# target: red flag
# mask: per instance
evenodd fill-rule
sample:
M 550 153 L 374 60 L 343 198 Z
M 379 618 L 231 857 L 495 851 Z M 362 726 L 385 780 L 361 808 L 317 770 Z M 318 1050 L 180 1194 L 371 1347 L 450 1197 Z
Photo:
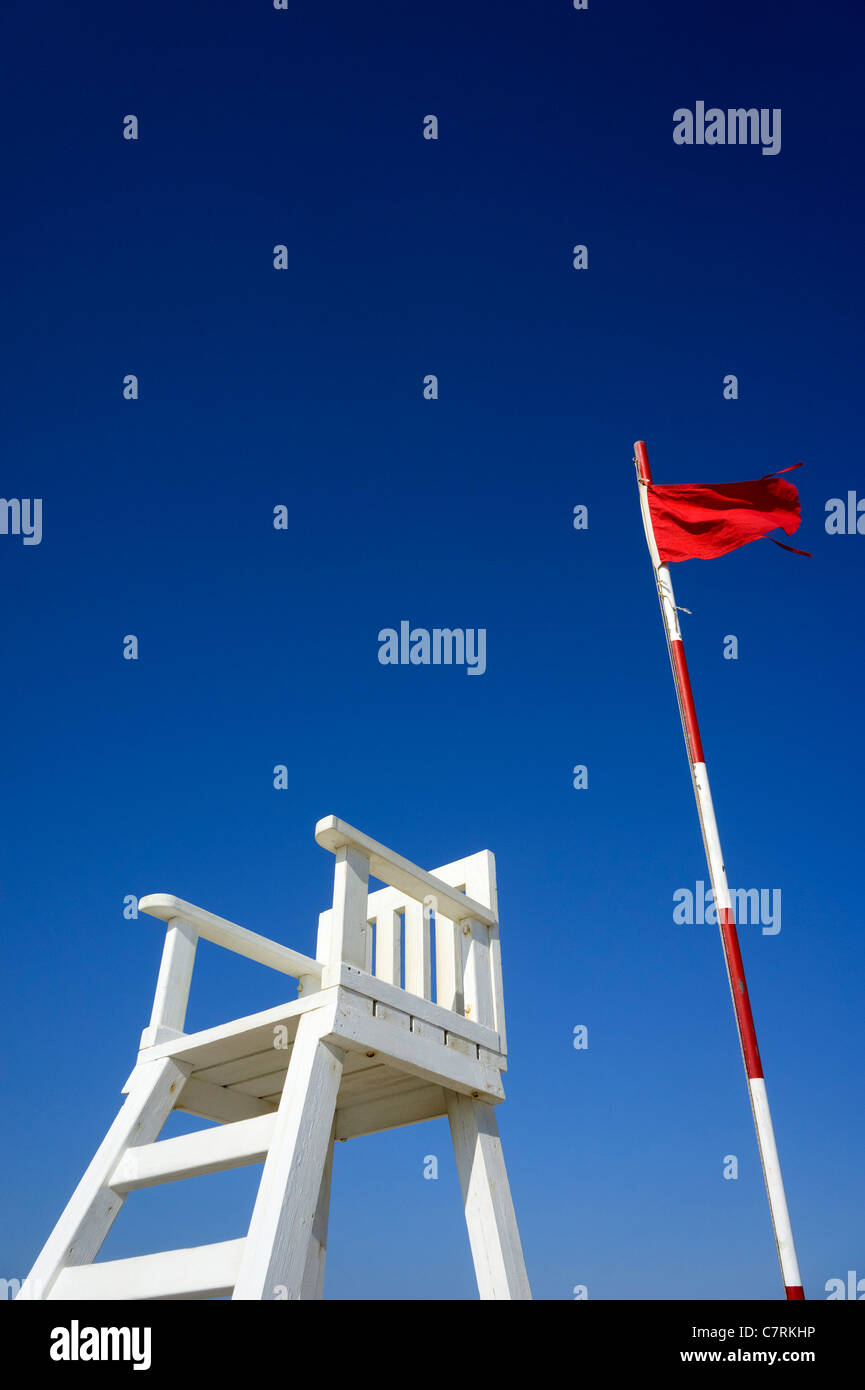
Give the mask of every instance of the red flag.
M 798 529 L 801 519 L 798 491 L 790 482 L 774 475 L 767 475 L 757 480 L 728 484 L 648 485 L 648 503 L 659 556 L 662 562 L 681 561 L 693 558 L 716 558 L 763 536 L 780 526 L 788 536 Z

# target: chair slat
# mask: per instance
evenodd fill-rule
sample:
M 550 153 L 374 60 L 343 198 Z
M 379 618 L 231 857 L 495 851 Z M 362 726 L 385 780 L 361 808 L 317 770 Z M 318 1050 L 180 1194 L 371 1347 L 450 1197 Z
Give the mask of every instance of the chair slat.
M 421 902 L 409 898 L 405 905 L 405 987 L 407 991 L 427 1000 L 431 1000 L 431 957 L 429 916 Z
M 436 1001 L 439 1005 L 460 1015 L 464 1015 L 464 1000 L 462 978 L 461 931 L 456 923 L 437 912 L 435 916 Z
M 375 920 L 375 973 L 376 977 L 396 986 L 401 986 L 401 922 L 399 913 L 389 908 L 384 908 L 379 911 Z
M 492 978 L 490 954 L 489 929 L 477 922 L 467 921 L 461 924 L 463 947 L 463 972 L 465 1011 L 467 1017 L 487 1027 L 493 1027 L 494 1014 Z

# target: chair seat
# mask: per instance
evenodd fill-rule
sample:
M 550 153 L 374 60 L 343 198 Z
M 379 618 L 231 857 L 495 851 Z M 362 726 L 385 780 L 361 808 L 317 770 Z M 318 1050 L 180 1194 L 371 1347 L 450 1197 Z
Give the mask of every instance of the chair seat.
M 446 1115 L 445 1087 L 496 1103 L 504 1098 L 500 1075 L 507 1059 L 496 1050 L 496 1034 L 418 997 L 348 967 L 340 972 L 354 987 L 336 984 L 289 1003 L 141 1050 L 140 1062 L 167 1056 L 191 1069 L 175 1108 L 208 1119 L 226 1123 L 276 1112 L 279 1104 L 300 1018 L 313 1009 L 328 1009 L 332 1017 L 325 1036 L 347 1053 L 337 1103 L 336 1138 L 345 1139 Z

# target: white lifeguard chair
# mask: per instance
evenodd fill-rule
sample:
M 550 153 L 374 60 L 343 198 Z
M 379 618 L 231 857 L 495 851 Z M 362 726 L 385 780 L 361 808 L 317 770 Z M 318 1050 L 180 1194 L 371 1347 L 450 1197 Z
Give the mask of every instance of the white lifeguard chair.
M 233 1298 L 237 1301 L 322 1298 L 333 1142 L 448 1115 L 481 1299 L 531 1298 L 495 1115 L 502 1099 L 506 1053 L 494 857 L 486 850 L 427 873 L 332 815 L 317 823 L 316 840 L 336 856 L 333 907 L 320 915 L 315 960 L 179 899 L 158 893 L 141 899 L 139 908 L 166 922 L 166 938 L 150 1021 L 119 1112 L 18 1295 L 19 1299 L 89 1300 Z M 264 1161 L 247 1236 L 236 1240 L 114 1261 L 93 1263 L 127 1195 L 135 1189 Z M 298 979 L 298 1000 L 197 1033 L 182 1032 L 199 936 Z M 173 1108 L 218 1123 L 217 1127 L 156 1142 Z M 369 893 L 370 874 L 389 886 Z M 430 988 L 434 951 L 437 998 Z

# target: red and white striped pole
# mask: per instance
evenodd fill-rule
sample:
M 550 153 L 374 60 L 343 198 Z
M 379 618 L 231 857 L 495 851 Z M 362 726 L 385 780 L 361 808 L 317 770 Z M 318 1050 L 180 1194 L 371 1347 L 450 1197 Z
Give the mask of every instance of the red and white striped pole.
M 668 566 L 660 561 L 654 535 L 648 499 L 648 488 L 652 480 L 645 442 L 637 441 L 634 448 L 643 522 L 655 575 L 703 839 L 742 1054 L 782 1276 L 788 1301 L 805 1299 L 801 1281 L 748 992 L 691 687 Z

